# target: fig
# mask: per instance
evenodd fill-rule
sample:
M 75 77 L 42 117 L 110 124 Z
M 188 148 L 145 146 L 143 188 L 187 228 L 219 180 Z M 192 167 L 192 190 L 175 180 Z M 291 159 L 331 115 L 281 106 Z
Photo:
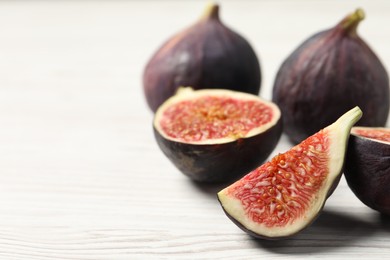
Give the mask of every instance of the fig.
M 153 124 L 155 137 L 159 146 L 168 159 L 184 174 L 195 181 L 221 183 L 235 180 L 265 161 L 277 144 L 282 132 L 281 115 L 279 108 L 274 104 L 255 95 L 236 91 L 221 89 L 210 89 L 194 90 L 190 88 L 180 88 L 176 95 L 166 100 L 156 111 Z
M 362 115 L 360 108 L 355 107 L 340 117 L 337 121 L 314 134 L 284 153 L 277 155 L 229 186 L 218 192 L 218 198 L 226 215 L 243 230 L 256 238 L 271 239 L 279 239 L 291 236 L 302 230 L 314 221 L 321 211 L 327 199 L 332 193 L 338 184 L 341 176 L 350 129 Z
M 352 127 L 347 153 L 344 174 L 348 185 L 360 201 L 371 208 L 386 215 L 390 215 L 390 132 L 390 128 L 374 127 Z
M 364 19 L 365 14 L 362 9 L 358 9 L 353 13 L 347 16 L 332 28 L 315 34 L 301 44 L 282 64 L 276 76 L 273 88 L 273 95 L 272 99 L 281 109 L 283 116 L 283 129 L 293 143 L 298 143 L 319 130 L 333 122 L 346 111 L 355 106 L 359 106 L 363 112 L 363 116 L 357 125 L 364 126 L 385 126 L 389 111 L 389 81 L 387 71 L 377 56 L 357 33 L 357 28 L 360 21 Z
M 249 43 L 244 37 L 233 31 L 222 23 L 219 17 L 219 5 L 215 4 L 211 4 L 207 7 L 203 16 L 195 24 L 173 36 L 164 43 L 151 58 L 144 69 L 143 81 L 144 93 L 148 104 L 153 112 L 168 98 L 174 95 L 179 86 L 190 86 L 195 89 L 210 89 L 217 88 L 234 90 L 258 95 L 260 90 L 261 74 L 259 60 L 253 49 Z

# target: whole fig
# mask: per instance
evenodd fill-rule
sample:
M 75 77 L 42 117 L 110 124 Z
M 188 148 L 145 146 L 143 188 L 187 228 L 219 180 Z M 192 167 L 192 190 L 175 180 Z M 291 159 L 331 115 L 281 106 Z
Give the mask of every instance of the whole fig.
M 145 68 L 143 78 L 144 92 L 149 107 L 155 112 L 160 105 L 168 98 L 174 95 L 180 86 L 191 86 L 195 89 L 210 89 L 212 88 L 227 89 L 249 93 L 258 95 L 261 81 L 261 74 L 259 61 L 254 51 L 246 39 L 228 28 L 219 20 L 219 5 L 213 4 L 207 8 L 205 13 L 200 20 L 190 27 L 172 37 L 158 50 L 147 64 Z
M 273 101 L 280 106 L 283 116 L 284 130 L 292 142 L 297 143 L 331 123 L 347 110 L 358 105 L 363 111 L 363 116 L 357 125 L 366 126 L 384 126 L 387 120 L 389 109 L 389 79 L 385 68 L 377 56 L 370 48 L 358 35 L 356 30 L 359 23 L 365 16 L 363 10 L 359 9 L 347 16 L 333 28 L 317 33 L 302 43 L 283 63 L 276 76 L 273 91 Z

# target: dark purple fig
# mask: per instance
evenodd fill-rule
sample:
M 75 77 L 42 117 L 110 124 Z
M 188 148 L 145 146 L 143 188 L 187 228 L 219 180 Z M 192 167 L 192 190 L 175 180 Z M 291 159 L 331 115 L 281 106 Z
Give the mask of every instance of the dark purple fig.
M 175 35 L 166 42 L 154 55 L 145 67 L 143 78 L 144 92 L 149 107 L 155 112 L 160 105 L 168 98 L 173 95 L 180 86 L 191 86 L 195 89 L 208 89 L 217 88 L 234 90 L 258 95 L 260 90 L 261 76 L 259 61 L 254 51 L 246 39 L 228 28 L 219 20 L 219 9 L 218 5 L 213 4 L 208 7 L 205 13 L 198 22 L 185 30 Z
M 389 111 L 389 81 L 387 72 L 379 59 L 366 43 L 359 37 L 356 31 L 359 22 L 364 19 L 364 12 L 360 9 L 345 18 L 333 28 L 316 34 L 301 44 L 283 63 L 276 77 L 273 90 L 273 101 L 279 105 L 283 115 L 284 130 L 294 144 L 299 142 L 332 122 L 347 110 L 358 105 L 363 111 L 363 116 L 358 124 L 362 126 L 385 126 Z
M 350 129 L 359 119 L 362 113 L 359 108 L 355 107 L 340 117 L 337 121 L 316 133 L 284 153 L 278 154 L 269 161 L 260 166 L 218 193 L 218 198 L 227 216 L 242 229 L 257 238 L 278 239 L 292 236 L 311 224 L 321 212 L 327 199 L 338 185 L 342 172 Z
M 191 88 L 180 88 L 177 94 L 165 101 L 156 112 L 153 125 L 155 135 L 158 145 L 171 162 L 184 174 L 196 181 L 203 182 L 227 182 L 238 178 L 256 167 L 264 161 L 274 149 L 281 135 L 281 116 L 279 108 L 271 102 L 262 99 L 256 95 L 229 90 L 215 89 L 192 90 Z
M 344 175 L 349 186 L 360 201 L 371 208 L 385 214 L 390 215 L 390 132 L 390 128 L 366 127 L 352 127 L 347 154 Z

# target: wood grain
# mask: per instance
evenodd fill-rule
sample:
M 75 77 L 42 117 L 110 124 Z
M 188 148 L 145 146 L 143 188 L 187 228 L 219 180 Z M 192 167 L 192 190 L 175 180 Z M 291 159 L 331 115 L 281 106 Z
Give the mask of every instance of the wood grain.
M 216 199 L 216 193 L 222 186 L 200 185 L 190 181 L 176 170 L 160 151 L 154 140 L 151 123 L 153 117 L 144 100 L 141 81 L 144 65 L 155 50 L 167 37 L 193 22 L 201 13 L 206 3 L 202 1 L 0 1 L 0 259 L 276 259 L 301 259 L 305 257 L 320 259 L 385 259 L 390 257 L 390 221 L 364 206 L 351 192 L 343 179 L 335 192 L 326 204 L 324 213 L 311 226 L 295 237 L 281 241 L 260 241 L 247 236 L 226 218 Z M 316 31 L 330 27 L 345 15 L 359 6 L 366 10 L 367 16 L 359 31 L 378 54 L 386 65 L 390 64 L 390 32 L 385 26 L 389 21 L 390 2 L 386 1 L 221 1 L 221 17 L 229 25 L 249 39 L 261 58 L 264 78 L 260 95 L 270 99 L 274 76 L 280 63 L 301 41 Z M 284 151 L 291 146 L 284 136 L 273 154 Z

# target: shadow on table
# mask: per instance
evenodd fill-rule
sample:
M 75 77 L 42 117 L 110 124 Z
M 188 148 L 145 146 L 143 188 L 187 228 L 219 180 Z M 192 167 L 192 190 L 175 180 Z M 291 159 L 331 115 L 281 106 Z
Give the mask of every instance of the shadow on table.
M 390 234 L 390 216 L 382 214 L 380 216 L 379 214 L 380 222 L 380 227 L 379 227 L 382 231 L 389 232 Z
M 228 183 L 201 183 L 189 180 L 190 181 L 192 186 L 197 190 L 213 199 L 217 199 L 217 193 L 229 185 Z
M 359 240 L 365 240 L 379 231 L 388 230 L 385 232 L 390 232 L 390 218 L 386 218 L 383 222 L 369 222 L 344 213 L 334 212 L 324 210 L 312 225 L 308 227 L 300 233 L 292 237 L 281 240 L 261 240 L 253 239 L 253 243 L 269 251 L 282 254 L 302 254 L 324 252 L 331 251 L 336 248 L 345 247 L 355 243 Z

